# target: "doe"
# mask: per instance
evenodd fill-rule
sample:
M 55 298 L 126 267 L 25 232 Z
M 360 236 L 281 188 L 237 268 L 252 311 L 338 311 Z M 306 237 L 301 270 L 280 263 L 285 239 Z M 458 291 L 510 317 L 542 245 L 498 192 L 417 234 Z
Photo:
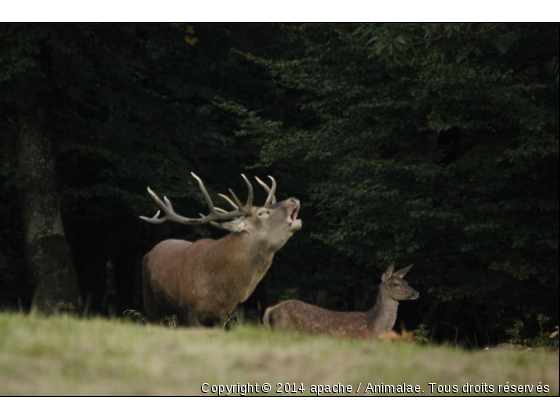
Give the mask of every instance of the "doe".
M 415 300 L 419 298 L 419 293 L 411 287 L 403 278 L 413 265 L 395 272 L 393 263 L 382 276 L 382 281 L 376 303 L 368 312 L 339 312 L 328 310 L 296 300 L 288 300 L 266 309 L 264 316 L 264 324 L 271 328 L 293 328 L 304 331 L 310 334 L 321 334 L 349 338 L 370 338 L 377 339 L 381 334 L 390 332 L 395 324 L 399 301 L 404 300 Z

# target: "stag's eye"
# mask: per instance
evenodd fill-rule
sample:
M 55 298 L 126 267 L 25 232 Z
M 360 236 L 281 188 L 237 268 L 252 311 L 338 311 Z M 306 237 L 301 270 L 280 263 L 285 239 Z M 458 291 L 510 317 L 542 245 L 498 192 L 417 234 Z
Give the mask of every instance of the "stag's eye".
M 400 285 L 398 284 L 400 283 L 395 282 L 391 283 L 392 288 L 393 287 L 396 287 Z
M 262 216 L 268 213 L 264 211 L 260 211 L 258 214 L 258 216 Z

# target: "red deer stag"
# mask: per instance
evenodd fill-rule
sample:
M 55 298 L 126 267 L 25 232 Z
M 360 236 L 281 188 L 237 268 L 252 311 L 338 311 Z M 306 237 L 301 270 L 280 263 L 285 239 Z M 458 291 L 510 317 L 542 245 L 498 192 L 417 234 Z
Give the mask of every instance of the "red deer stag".
M 141 217 L 145 221 L 156 224 L 171 221 L 189 225 L 200 225 L 208 223 L 232 232 L 219 240 L 201 239 L 193 243 L 185 240 L 166 240 L 158 244 L 144 257 L 142 267 L 143 273 L 144 306 L 148 322 L 158 322 L 166 315 L 177 314 L 179 322 L 194 326 L 223 326 L 227 317 L 238 303 L 244 302 L 252 293 L 271 265 L 274 255 L 303 224 L 297 217 L 301 203 L 292 197 L 277 204 L 275 196 L 276 184 L 274 178 L 270 188 L 258 178 L 255 179 L 269 192 L 265 204 L 260 207 L 252 205 L 253 197 L 252 185 L 246 177 L 242 175 L 248 187 L 248 199 L 244 206 L 230 188 L 231 197 L 219 194 L 233 206 L 234 210 L 227 212 L 214 205 L 201 179 L 192 172 L 208 205 L 209 214 L 196 219 L 187 218 L 176 214 L 167 196 L 162 200 L 148 187 L 149 193 L 165 215 L 159 219 L 160 210 L 153 218 Z
M 404 300 L 414 300 L 419 298 L 419 293 L 408 285 L 403 278 L 412 266 L 394 272 L 394 264 L 393 263 L 382 276 L 382 281 L 376 303 L 372 309 L 366 312 L 337 312 L 324 309 L 296 300 L 290 300 L 282 302 L 275 306 L 267 308 L 264 315 L 264 323 L 271 328 L 293 328 L 305 331 L 310 334 L 322 334 L 342 337 L 365 338 L 378 338 L 382 335 L 391 331 L 396 320 L 399 301 Z

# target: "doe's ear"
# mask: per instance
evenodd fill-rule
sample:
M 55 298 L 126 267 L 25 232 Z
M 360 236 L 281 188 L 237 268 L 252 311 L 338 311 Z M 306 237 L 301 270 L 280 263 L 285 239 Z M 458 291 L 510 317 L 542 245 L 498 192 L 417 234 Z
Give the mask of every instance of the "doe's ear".
M 411 265 L 407 267 L 397 271 L 393 275 L 397 276 L 401 278 L 405 276 L 412 267 L 414 265 Z
M 389 279 L 393 275 L 394 267 L 394 263 L 389 266 L 389 267 L 386 271 L 382 276 L 382 282 L 384 282 Z
M 227 230 L 231 232 L 241 232 L 245 230 L 246 230 L 246 228 L 244 218 L 239 218 L 230 221 L 219 224 L 219 227 L 225 230 Z

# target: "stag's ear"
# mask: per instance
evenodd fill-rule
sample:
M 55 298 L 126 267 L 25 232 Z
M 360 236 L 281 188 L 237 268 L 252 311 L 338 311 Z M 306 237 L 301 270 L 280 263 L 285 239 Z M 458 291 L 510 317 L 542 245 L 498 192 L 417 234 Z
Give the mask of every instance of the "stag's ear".
M 244 219 L 245 218 L 240 218 L 219 224 L 219 227 L 225 230 L 227 230 L 231 232 L 241 232 L 245 230 L 246 230 L 246 225 Z
M 382 282 L 384 282 L 389 279 L 393 275 L 394 267 L 394 263 L 389 266 L 389 267 L 386 271 L 382 276 Z
M 408 272 L 412 267 L 414 265 L 411 265 L 398 271 L 394 273 L 394 275 L 400 277 L 398 278 L 403 278 Z

